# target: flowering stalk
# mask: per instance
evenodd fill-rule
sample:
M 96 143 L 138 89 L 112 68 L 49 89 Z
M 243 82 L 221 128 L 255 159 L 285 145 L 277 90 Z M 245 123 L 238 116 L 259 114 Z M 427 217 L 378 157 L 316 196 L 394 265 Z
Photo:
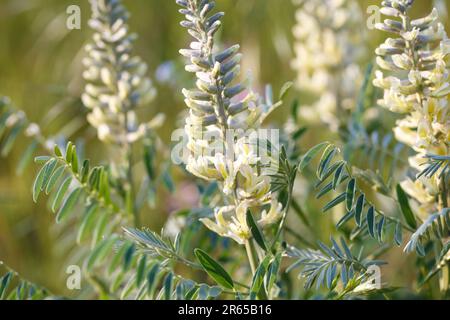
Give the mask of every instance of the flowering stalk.
M 384 71 L 377 71 L 374 83 L 377 87 L 384 89 L 384 98 L 380 101 L 381 105 L 394 112 L 406 115 L 399 120 L 394 130 L 397 139 L 413 148 L 417 154 L 410 159 L 411 167 L 421 171 L 421 165 L 426 161 L 425 156 L 429 154 L 438 155 L 450 155 L 450 127 L 449 96 L 450 92 L 449 63 L 450 44 L 443 26 L 440 22 L 436 8 L 426 17 L 412 21 L 408 14 L 414 2 L 413 0 L 394 0 L 383 2 L 382 13 L 393 18 L 375 26 L 379 29 L 394 34 L 396 38 L 389 38 L 376 50 L 378 66 Z M 441 210 L 445 201 L 436 201 L 441 193 L 442 185 L 438 173 L 430 178 L 422 177 L 414 181 L 409 179 L 403 182 L 402 186 L 408 194 L 417 200 L 420 205 L 419 210 L 423 218 L 428 214 Z
M 187 18 L 181 24 L 194 39 L 189 49 L 180 50 L 181 54 L 190 60 L 190 64 L 186 66 L 186 70 L 195 74 L 197 78 L 196 89 L 183 90 L 186 104 L 190 111 L 186 120 L 185 131 L 188 137 L 189 158 L 187 162 L 187 170 L 196 176 L 209 181 L 217 181 L 221 183 L 224 199 L 223 205 L 215 210 L 215 219 L 201 219 L 208 228 L 222 236 L 229 237 L 243 245 L 248 243 L 252 236 L 247 220 L 248 211 L 254 215 L 260 213 L 257 222 L 264 229 L 280 220 L 282 208 L 275 195 L 271 191 L 271 181 L 266 171 L 266 167 L 262 165 L 253 141 L 248 135 L 248 131 L 259 129 L 264 119 L 276 106 L 264 101 L 243 83 L 234 83 L 240 72 L 240 57 L 238 44 L 221 51 L 216 51 L 214 36 L 221 26 L 222 12 L 212 13 L 216 2 L 209 0 L 176 0 L 182 8 L 180 12 Z M 212 144 L 210 138 L 215 138 Z
M 354 106 L 359 85 L 363 78 L 361 70 L 357 63 L 364 53 L 364 45 L 365 35 L 361 30 L 361 26 L 364 22 L 363 14 L 357 2 L 353 0 L 331 1 L 303 0 L 292 0 L 299 7 L 296 13 L 296 24 L 293 30 L 295 41 L 294 49 L 296 57 L 292 62 L 292 67 L 297 73 L 297 85 L 299 89 L 313 96 L 313 101 L 311 105 L 305 105 L 300 108 L 300 114 L 305 120 L 317 123 L 321 121 L 329 125 L 332 130 L 337 130 L 344 119 L 342 119 L 343 112 L 351 110 Z
M 124 157 L 127 200 L 129 210 L 137 216 L 136 210 L 133 203 L 133 190 L 134 182 L 132 169 L 133 163 L 133 143 L 145 137 L 148 131 L 160 125 L 163 117 L 159 115 L 153 120 L 144 124 L 139 123 L 136 114 L 136 109 L 150 102 L 154 97 L 156 93 L 151 81 L 146 75 L 147 66 L 138 56 L 132 56 L 132 44 L 137 36 L 129 33 L 127 22 L 129 15 L 119 0 L 90 0 L 93 12 L 89 25 L 95 31 L 92 43 L 86 46 L 87 56 L 83 61 L 86 69 L 83 75 L 87 82 L 82 99 L 85 105 L 90 111 L 88 118 L 89 123 L 97 130 L 99 139 L 119 147 L 124 151 Z

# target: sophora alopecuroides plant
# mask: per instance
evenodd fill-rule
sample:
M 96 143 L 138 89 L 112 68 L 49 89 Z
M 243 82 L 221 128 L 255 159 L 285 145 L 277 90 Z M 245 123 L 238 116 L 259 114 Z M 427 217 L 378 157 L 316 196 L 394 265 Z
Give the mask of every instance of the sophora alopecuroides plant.
M 137 115 L 138 108 L 146 107 L 155 98 L 156 90 L 147 75 L 148 68 L 141 58 L 133 55 L 133 43 L 137 37 L 129 31 L 128 23 L 129 14 L 119 0 L 91 0 L 92 17 L 88 24 L 94 31 L 93 40 L 86 48 L 87 55 L 83 61 L 85 68 L 83 75 L 87 82 L 82 99 L 89 112 L 87 118 L 90 124 L 96 129 L 100 140 L 115 147 L 122 155 L 117 162 L 118 179 L 124 184 L 123 191 L 128 211 L 134 214 L 136 224 L 139 225 L 139 213 L 140 207 L 134 200 L 137 196 L 136 184 L 133 169 L 136 162 L 133 147 L 137 142 L 145 141 L 145 160 L 148 167 L 158 140 L 153 130 L 160 126 L 164 119 L 164 114 L 159 114 L 152 120 L 140 124 Z M 154 179 L 153 170 L 149 168 L 149 178 Z M 144 185 L 150 189 L 152 181 L 148 181 Z M 111 164 L 116 168 L 116 161 Z
M 424 250 L 420 242 L 414 240 L 417 236 L 424 237 L 424 229 L 432 228 L 434 223 L 438 224 L 435 228 L 439 240 L 448 237 L 448 205 L 450 197 L 448 168 L 446 164 L 450 150 L 450 119 L 449 96 L 450 92 L 449 69 L 450 42 L 443 26 L 439 21 L 439 16 L 436 8 L 426 17 L 414 20 L 410 18 L 409 12 L 415 1 L 385 1 L 381 12 L 390 17 L 375 27 L 379 29 L 394 34 L 393 38 L 389 38 L 376 50 L 378 66 L 382 69 L 377 72 L 374 84 L 384 90 L 384 97 L 379 103 L 393 112 L 404 114 L 403 118 L 397 121 L 394 131 L 396 138 L 415 150 L 416 154 L 408 160 L 417 175 L 403 181 L 401 185 L 408 195 L 414 199 L 414 213 L 417 219 L 424 221 L 424 225 L 420 227 L 407 247 L 407 252 L 416 249 L 423 255 Z M 428 218 L 431 214 L 435 214 L 433 219 Z
M 308 134 L 308 127 L 295 127 L 291 137 L 278 136 L 278 130 L 265 129 L 265 120 L 282 105 L 292 83 L 283 86 L 277 102 L 269 85 L 263 94 L 252 88 L 248 81 L 240 81 L 241 61 L 240 46 L 225 46 L 220 43 L 218 33 L 222 25 L 223 12 L 215 12 L 215 0 L 175 0 L 184 19 L 181 24 L 193 39 L 188 48 L 179 51 L 187 61 L 185 70 L 195 76 L 195 88 L 181 90 L 188 111 L 183 130 L 186 140 L 182 156 L 184 163 L 178 174 L 197 187 L 199 207 L 176 212 L 185 220 L 169 232 L 158 233 L 143 227 L 147 221 L 140 218 L 151 209 L 160 185 L 174 189 L 168 170 L 168 150 L 161 148 L 156 131 L 164 117 L 158 114 L 152 121 L 140 120 L 139 111 L 150 109 L 157 90 L 147 76 L 147 65 L 132 53 L 136 35 L 130 34 L 128 25 L 129 14 L 120 0 L 91 0 L 92 17 L 89 24 L 94 33 L 86 49 L 83 78 L 87 81 L 81 98 L 88 112 L 87 121 L 95 130 L 100 142 L 112 151 L 99 164 L 94 166 L 77 144 L 45 139 L 38 127 L 5 99 L 0 100 L 0 151 L 6 157 L 20 133 L 24 131 L 33 143 L 19 167 L 23 168 L 39 145 L 48 154 L 34 158 L 41 167 L 32 186 L 33 201 L 47 194 L 57 223 L 76 248 L 75 263 L 81 264 L 86 286 L 77 297 L 102 299 L 236 299 L 323 298 L 323 299 L 349 299 L 374 295 L 378 297 L 395 289 L 381 283 L 380 277 L 374 283 L 372 271 L 385 264 L 383 253 L 399 245 L 405 252 L 417 251 L 422 256 L 417 258 L 418 289 L 440 273 L 442 293 L 449 288 L 443 275 L 448 270 L 450 244 L 450 116 L 448 103 L 450 93 L 450 44 L 436 9 L 426 18 L 411 20 L 409 12 L 415 3 L 413 0 L 383 0 L 381 14 L 389 16 L 377 28 L 392 34 L 376 51 L 378 68 L 373 86 L 383 89 L 384 97 L 378 103 L 389 110 L 401 114 L 392 134 L 384 134 L 392 127 L 383 123 L 383 128 L 368 128 L 362 119 L 377 93 L 372 85 L 373 67 L 370 65 L 364 78 L 359 67 L 366 39 L 355 31 L 365 23 L 355 0 L 326 1 L 297 0 L 297 26 L 294 28 L 296 57 L 292 65 L 298 74 L 297 86 L 314 94 L 312 108 L 302 102 L 294 106 L 293 118 L 300 109 L 304 119 L 325 121 L 334 136 L 339 127 L 338 141 L 322 142 L 303 153 L 303 137 Z M 0 299 L 42 299 L 60 297 L 20 277 L 8 268 L 0 278 Z M 289 121 L 285 127 L 299 126 L 301 120 Z M 319 219 L 310 219 L 317 212 L 329 213 Z M 300 224 L 287 214 L 296 212 Z M 415 153 L 408 161 L 406 152 Z M 405 178 L 404 167 L 410 167 Z
M 92 166 L 89 160 L 82 159 L 75 145 L 69 142 L 63 151 L 56 145 L 52 155 L 36 157 L 36 162 L 43 164 L 33 185 L 33 198 L 36 202 L 40 194 L 44 192 L 52 195 L 51 208 L 56 214 L 56 223 L 66 223 L 77 226 L 74 239 L 80 246 L 84 274 L 99 297 L 124 299 L 132 296 L 137 299 L 155 298 L 170 299 L 175 296 L 175 289 L 178 297 L 185 296 L 189 290 L 191 297 L 208 297 L 218 293 L 216 289 L 189 281 L 188 283 L 180 276 L 174 274 L 172 268 L 165 259 L 166 255 L 160 254 L 158 259 L 147 259 L 147 255 L 137 250 L 133 239 L 124 239 L 122 228 L 139 224 L 139 211 L 143 204 L 138 205 L 138 195 L 134 191 L 133 167 L 135 164 L 132 155 L 134 143 L 150 138 L 151 131 L 161 120 L 160 115 L 157 120 L 138 126 L 135 109 L 148 101 L 155 95 L 150 81 L 145 77 L 146 65 L 138 58 L 131 57 L 131 43 L 134 37 L 129 35 L 127 25 L 128 13 L 118 0 L 91 0 L 93 15 L 90 25 L 95 31 L 94 44 L 87 46 L 88 56 L 84 62 L 86 66 L 85 77 L 89 82 L 82 99 L 90 110 L 88 117 L 89 123 L 96 128 L 101 141 L 125 151 L 125 155 L 117 165 L 126 167 L 126 175 L 116 172 L 116 158 L 103 166 Z M 148 150 L 145 150 L 143 160 L 149 179 L 156 180 L 154 160 Z M 163 244 L 173 252 L 171 257 L 178 257 L 176 248 L 155 234 L 159 246 Z M 83 250 L 86 241 L 90 241 L 90 250 Z M 154 147 L 144 143 L 144 149 Z M 149 188 L 148 184 L 143 184 L 143 188 Z
M 106 142 L 110 142 L 121 146 L 125 146 L 143 138 L 148 130 L 152 129 L 161 122 L 157 119 L 153 122 L 148 122 L 140 125 L 136 116 L 136 109 L 148 105 L 153 99 L 156 93 L 151 81 L 146 75 L 148 67 L 138 56 L 133 56 L 133 45 L 136 35 L 130 33 L 127 23 L 129 14 L 119 1 L 109 0 L 91 0 L 92 17 L 88 24 L 95 31 L 92 43 L 86 46 L 87 55 L 83 62 L 86 69 L 83 75 L 88 82 L 85 88 L 85 92 L 82 97 L 84 104 L 89 109 L 88 122 L 97 129 L 99 139 Z
M 187 18 L 180 24 L 186 28 L 194 39 L 189 49 L 184 49 L 179 52 L 190 60 L 186 67 L 187 71 L 195 73 L 197 78 L 196 89 L 183 90 L 186 104 L 190 109 L 185 128 L 189 140 L 187 146 L 190 152 L 187 161 L 187 170 L 198 177 L 210 181 L 219 181 L 222 185 L 222 191 L 224 198 L 224 205 L 216 210 L 214 220 L 204 218 L 203 223 L 213 231 L 223 236 L 229 237 L 241 244 L 246 244 L 252 237 L 250 227 L 247 222 L 247 213 L 258 214 L 257 223 L 261 228 L 270 227 L 282 217 L 282 207 L 277 198 L 271 191 L 271 181 L 264 166 L 260 165 L 256 149 L 249 136 L 248 130 L 258 130 L 269 113 L 279 105 L 270 101 L 265 101 L 243 83 L 234 82 L 240 72 L 240 57 L 238 44 L 219 51 L 215 43 L 215 35 L 221 25 L 222 12 L 211 13 L 215 5 L 214 1 L 180 0 L 178 4 L 184 8 L 179 11 Z M 212 155 L 213 143 L 220 146 Z M 212 137 L 217 137 L 219 141 L 207 141 Z

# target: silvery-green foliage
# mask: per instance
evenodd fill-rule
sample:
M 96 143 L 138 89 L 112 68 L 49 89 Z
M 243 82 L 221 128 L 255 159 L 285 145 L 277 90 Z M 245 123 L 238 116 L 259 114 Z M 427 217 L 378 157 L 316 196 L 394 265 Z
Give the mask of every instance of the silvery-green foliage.
M 37 201 L 41 194 L 52 195 L 51 208 L 56 214 L 56 221 L 61 222 L 76 214 L 79 222 L 77 238 L 79 244 L 88 238 L 94 247 L 101 238 L 111 233 L 120 226 L 130 221 L 130 216 L 124 212 L 111 184 L 111 176 L 107 167 L 101 166 L 92 166 L 89 160 L 80 158 L 75 145 L 69 142 L 64 152 L 59 147 L 55 146 L 53 155 L 36 157 L 35 161 L 42 165 L 33 184 L 33 200 Z M 81 213 L 77 210 L 81 204 Z
M 47 289 L 43 287 L 31 282 L 26 280 L 16 272 L 5 265 L 0 261 L 0 268 L 6 269 L 6 272 L 3 274 L 0 273 L 0 300 L 36 300 L 49 299 L 54 297 Z
M 306 249 L 300 249 L 290 246 L 286 249 L 286 256 L 296 260 L 287 270 L 287 272 L 297 268 L 301 268 L 299 276 L 305 279 L 305 288 L 309 289 L 315 284 L 316 289 L 325 286 L 332 291 L 337 285 L 337 280 L 341 281 L 345 290 L 349 286 L 353 286 L 356 280 L 360 284 L 364 282 L 368 275 L 366 273 L 369 267 L 375 265 L 381 265 L 385 262 L 375 260 L 365 259 L 359 255 L 355 255 L 345 241 L 341 238 L 340 245 L 332 238 L 332 244 L 331 248 L 319 241 L 320 250 Z
M 84 78 L 88 81 L 82 98 L 86 107 L 90 109 L 88 120 L 97 130 L 99 139 L 117 144 L 124 144 L 136 141 L 143 137 L 147 131 L 160 123 L 162 117 L 158 116 L 153 122 L 142 124 L 138 121 L 135 112 L 137 108 L 148 104 L 154 97 L 156 93 L 151 81 L 146 75 L 148 66 L 138 57 L 133 55 L 133 42 L 136 38 L 136 34 L 130 34 L 127 22 L 129 15 L 119 0 L 91 0 L 92 12 L 92 17 L 88 24 L 95 31 L 92 43 L 86 47 L 87 56 L 84 60 L 85 69 Z
M 402 245 L 402 240 L 403 230 L 413 231 L 414 230 L 400 219 L 386 214 L 377 208 L 374 203 L 370 200 L 367 194 L 360 186 L 360 180 L 369 181 L 373 189 L 378 193 L 390 196 L 390 190 L 382 181 L 370 176 L 369 173 L 351 167 L 350 163 L 344 160 L 339 158 L 340 149 L 326 141 L 312 148 L 304 155 L 300 164 L 300 170 L 304 170 L 312 161 L 312 160 L 320 155 L 320 160 L 316 170 L 317 182 L 314 187 L 317 191 L 316 199 L 320 199 L 328 195 L 333 195 L 332 200 L 326 203 L 322 209 L 323 212 L 327 212 L 338 206 L 342 206 L 345 213 L 336 224 L 339 229 L 353 220 L 355 224 L 351 234 L 352 239 L 361 236 L 364 238 L 369 237 L 373 238 L 383 243 L 387 235 L 389 229 L 393 235 L 393 239 L 397 245 Z
M 447 238 L 450 233 L 450 208 L 445 208 L 440 212 L 430 215 L 418 229 L 414 232 L 406 246 L 404 251 L 408 253 L 415 251 L 420 255 L 423 256 L 426 254 L 423 243 L 427 240 L 434 238 L 439 239 L 443 239 Z
M 158 235 L 149 231 L 126 230 L 127 234 L 144 235 L 145 238 L 135 238 L 130 236 L 131 240 L 125 239 L 119 234 L 113 234 L 103 239 L 94 247 L 85 260 L 84 271 L 90 282 L 99 293 L 100 297 L 107 299 L 162 300 L 198 300 L 215 298 L 222 293 L 222 288 L 215 286 L 211 286 L 184 278 L 176 272 L 173 263 L 182 258 L 171 254 L 178 250 L 172 243 Z M 160 248 L 168 248 L 172 253 L 168 256 Z M 157 244 L 148 241 L 148 235 L 152 235 L 152 240 L 156 240 Z M 136 246 L 135 241 L 139 245 L 145 240 L 145 246 L 140 247 Z M 157 251 L 150 251 L 157 246 Z
M 432 178 L 433 176 L 438 174 L 439 178 L 444 181 L 450 181 L 450 156 L 427 155 L 426 158 L 428 161 L 421 172 L 417 176 L 417 178 L 424 176 L 428 178 Z
M 359 63 L 365 52 L 366 34 L 363 27 L 364 17 L 361 9 L 356 0 L 329 0 L 325 1 L 309 0 L 293 0 L 294 4 L 298 6 L 296 13 L 296 24 L 293 30 L 295 40 L 294 44 L 295 58 L 291 63 L 292 67 L 297 73 L 297 87 L 305 93 L 313 96 L 312 102 L 301 106 L 299 112 L 303 119 L 312 123 L 322 122 L 328 124 L 332 130 L 337 130 L 345 120 L 345 114 L 354 107 L 360 82 L 364 79 Z

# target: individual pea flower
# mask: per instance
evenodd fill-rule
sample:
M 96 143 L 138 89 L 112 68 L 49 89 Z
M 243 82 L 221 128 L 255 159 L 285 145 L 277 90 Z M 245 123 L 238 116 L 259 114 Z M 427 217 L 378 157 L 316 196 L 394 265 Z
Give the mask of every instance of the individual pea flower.
M 393 18 L 376 25 L 378 29 L 395 34 L 397 38 L 389 38 L 376 50 L 377 58 L 377 63 L 382 71 L 377 71 L 374 85 L 384 90 L 384 98 L 379 101 L 380 105 L 394 112 L 404 114 L 403 118 L 397 121 L 394 131 L 396 138 L 416 151 L 416 155 L 410 158 L 411 167 L 420 172 L 426 160 L 425 156 L 429 154 L 440 155 L 448 155 L 450 151 L 450 141 L 449 137 L 450 121 L 449 99 L 450 95 L 450 77 L 448 60 L 449 52 L 449 42 L 443 26 L 439 21 L 438 11 L 434 9 L 428 16 L 420 19 L 412 20 L 407 14 L 415 1 L 409 0 L 394 0 L 383 2 L 382 13 Z M 410 180 L 404 181 L 402 185 L 406 192 L 419 203 L 419 212 L 434 212 L 439 209 L 435 202 L 440 190 L 440 180 L 439 173 L 431 178 L 422 176 L 415 181 Z
M 270 208 L 268 212 L 264 210 L 261 215 L 261 219 L 258 222 L 259 226 L 263 228 L 269 227 L 279 221 L 282 215 L 282 205 L 278 201 L 274 201 L 272 200 Z
M 106 142 L 121 145 L 132 143 L 144 137 L 148 131 L 161 125 L 164 119 L 163 115 L 159 115 L 153 120 L 146 123 L 139 123 L 136 114 L 136 109 L 147 104 L 152 101 L 156 93 L 151 81 L 146 75 L 147 65 L 138 57 L 132 55 L 133 42 L 136 38 L 135 34 L 130 34 L 127 22 L 129 15 L 119 0 L 90 0 L 92 11 L 92 17 L 88 24 L 95 31 L 92 43 L 86 46 L 87 57 L 83 61 L 86 69 L 83 75 L 87 83 L 82 99 L 84 104 L 90 111 L 87 119 L 92 126 L 97 129 L 99 139 Z
M 212 231 L 224 237 L 228 237 L 234 240 L 238 243 L 244 245 L 251 237 L 251 232 L 246 220 L 246 216 L 248 208 L 244 203 L 237 206 L 226 206 L 216 209 L 215 214 L 215 222 L 208 218 L 204 218 L 200 220 L 208 228 Z
M 264 100 L 260 95 L 248 88 L 248 83 L 236 83 L 235 79 L 239 76 L 241 55 L 237 45 L 218 51 L 215 47 L 215 34 L 221 25 L 222 12 L 212 13 L 216 2 L 209 0 L 177 0 L 176 2 L 183 8 L 179 11 L 187 18 L 180 24 L 186 28 L 194 39 L 189 49 L 180 50 L 181 54 L 190 60 L 185 70 L 194 73 L 197 79 L 195 89 L 184 89 L 185 102 L 190 111 L 186 119 L 185 132 L 188 139 L 187 148 L 190 153 L 187 162 L 186 169 L 197 177 L 210 181 L 220 182 L 224 205 L 215 211 L 215 221 L 208 219 L 202 219 L 205 226 L 222 236 L 230 237 L 242 245 L 252 237 L 246 221 L 247 212 L 254 214 L 260 213 L 264 225 L 272 224 L 277 221 L 276 217 L 281 217 L 281 212 L 274 209 L 266 213 L 263 208 L 272 202 L 277 203 L 275 194 L 271 193 L 271 182 L 263 167 L 247 131 L 259 129 L 267 115 L 279 105 L 268 99 Z
M 293 30 L 295 40 L 294 49 L 296 57 L 292 62 L 292 67 L 297 73 L 297 85 L 300 90 L 312 97 L 311 101 L 300 108 L 300 115 L 304 120 L 314 123 L 323 122 L 329 125 L 332 130 L 337 130 L 342 122 L 342 111 L 349 111 L 355 105 L 359 84 L 363 78 L 359 63 L 364 54 L 365 33 L 360 31 L 360 27 L 364 22 L 362 11 L 355 0 L 329 0 L 325 1 L 309 0 L 293 0 L 294 4 L 299 5 L 296 14 L 296 24 Z

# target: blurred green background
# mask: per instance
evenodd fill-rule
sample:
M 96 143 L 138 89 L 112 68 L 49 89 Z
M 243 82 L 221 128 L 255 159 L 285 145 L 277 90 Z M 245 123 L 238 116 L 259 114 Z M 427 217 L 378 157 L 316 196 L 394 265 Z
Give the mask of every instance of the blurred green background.
M 86 23 L 91 15 L 88 0 L 0 0 L 0 94 L 10 97 L 15 106 L 25 111 L 30 119 L 41 124 L 45 135 L 51 135 L 62 128 L 74 138 L 84 138 L 86 156 L 94 161 L 105 159 L 106 151 L 97 140 L 95 134 L 85 123 L 85 111 L 79 99 L 83 89 L 82 70 L 83 47 L 90 39 L 92 33 Z M 16 165 L 26 146 L 28 140 L 20 139 L 9 158 L 0 160 L 0 259 L 29 279 L 37 282 L 57 291 L 64 285 L 63 279 L 65 268 L 60 257 L 69 254 L 59 242 L 58 231 L 54 226 L 54 217 L 43 201 L 36 205 L 31 199 L 31 185 L 37 169 L 32 164 L 22 176 L 16 175 Z M 284 82 L 296 78 L 290 67 L 290 62 L 293 57 L 291 30 L 295 22 L 294 14 L 295 8 L 290 0 L 217 0 L 218 8 L 226 13 L 221 39 L 226 44 L 240 43 L 244 54 L 243 69 L 250 70 L 257 88 L 271 82 L 277 92 Z M 188 37 L 179 24 L 181 18 L 174 0 L 123 0 L 132 15 L 130 22 L 131 30 L 139 35 L 135 53 L 141 56 L 149 65 L 150 75 L 158 88 L 158 97 L 147 110 L 143 110 L 144 117 L 157 112 L 165 112 L 168 120 L 159 133 L 167 144 L 179 113 L 184 107 L 180 90 L 190 79 L 184 72 L 178 50 L 188 44 Z M 170 199 L 161 202 L 158 208 L 146 215 L 145 222 L 153 228 L 160 229 L 172 209 Z M 66 8 L 73 4 L 81 6 L 82 30 L 67 30 L 66 25 Z M 384 35 L 376 31 L 370 31 L 369 53 L 383 40 Z M 422 15 L 430 10 L 433 1 L 417 1 L 415 12 Z M 367 7 L 380 1 L 359 1 L 365 13 Z M 277 114 L 276 121 L 283 122 L 285 115 L 290 113 L 286 110 Z M 395 269 L 396 261 L 390 267 Z

